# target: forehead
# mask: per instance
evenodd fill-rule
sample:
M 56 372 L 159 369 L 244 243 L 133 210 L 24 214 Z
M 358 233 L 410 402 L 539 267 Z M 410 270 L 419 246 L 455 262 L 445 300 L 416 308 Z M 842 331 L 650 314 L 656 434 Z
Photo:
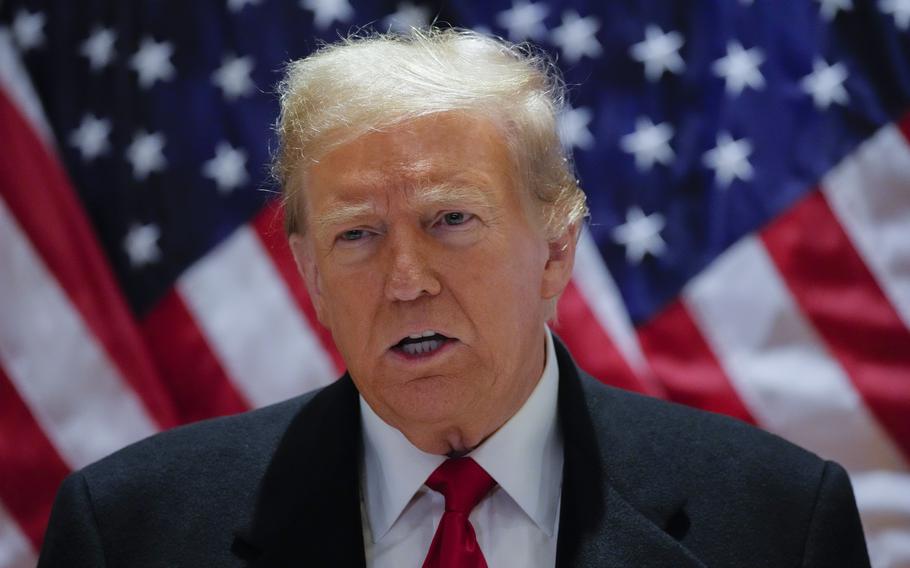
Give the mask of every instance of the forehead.
M 475 188 L 486 193 L 492 198 L 514 186 L 515 168 L 503 132 L 489 119 L 458 113 L 444 113 L 416 119 L 363 135 L 332 150 L 304 172 L 304 199 L 308 216 L 335 204 L 374 200 L 395 191 L 416 191 L 427 188 L 450 187 Z

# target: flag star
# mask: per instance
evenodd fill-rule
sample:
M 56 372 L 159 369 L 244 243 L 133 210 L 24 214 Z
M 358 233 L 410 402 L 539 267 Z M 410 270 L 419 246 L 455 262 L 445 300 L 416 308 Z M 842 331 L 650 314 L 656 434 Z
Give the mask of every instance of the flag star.
M 840 62 L 830 66 L 823 59 L 816 59 L 813 64 L 813 72 L 802 79 L 801 86 L 812 97 L 816 107 L 823 110 L 828 108 L 833 101 L 845 106 L 849 101 L 849 96 L 843 84 L 848 76 L 846 67 Z
M 724 79 L 727 93 L 734 96 L 739 95 L 745 87 L 750 87 L 756 90 L 762 89 L 765 85 L 765 79 L 758 68 L 765 59 L 763 52 L 757 46 L 745 51 L 739 42 L 731 41 L 727 47 L 727 54 L 722 58 L 715 61 L 712 66 L 714 73 Z
M 254 5 L 259 4 L 262 0 L 227 0 L 227 4 L 230 11 L 234 13 L 240 12 L 246 5 Z
M 891 15 L 894 19 L 896 26 L 902 30 L 907 30 L 910 26 L 910 0 L 879 0 L 879 8 L 883 13 Z
M 300 5 L 303 9 L 313 12 L 315 25 L 320 29 L 326 29 L 335 21 L 347 22 L 354 16 L 354 10 L 348 0 L 301 0 Z
M 172 79 L 175 73 L 175 69 L 170 59 L 174 52 L 173 45 L 168 41 L 157 42 L 148 36 L 142 39 L 139 50 L 131 57 L 130 66 L 137 72 L 140 86 L 145 89 L 150 88 L 157 81 L 166 81 Z
M 243 150 L 233 148 L 229 143 L 221 142 L 216 147 L 215 157 L 203 164 L 203 175 L 214 180 L 220 193 L 227 194 L 246 183 L 249 178 L 245 166 L 247 158 Z
M 542 2 L 535 3 L 524 0 L 513 0 L 511 8 L 499 13 L 496 18 L 498 24 L 508 31 L 509 39 L 513 41 L 522 41 L 528 39 L 542 39 L 548 31 L 543 22 L 549 12 L 549 7 Z
M 647 253 L 658 258 L 666 249 L 666 244 L 660 234 L 666 223 L 664 217 L 659 213 L 654 213 L 647 215 L 638 207 L 634 207 L 627 210 L 625 223 L 614 227 L 611 234 L 614 241 L 625 247 L 626 258 L 629 263 L 639 264 Z
M 116 41 L 116 35 L 113 30 L 99 26 L 96 26 L 89 37 L 80 45 L 80 53 L 88 59 L 92 71 L 98 71 L 104 68 L 113 60 L 114 54 L 114 45 Z
M 106 153 L 110 148 L 109 136 L 112 129 L 111 122 L 106 119 L 100 119 L 91 114 L 86 114 L 79 125 L 70 135 L 70 144 L 78 149 L 84 162 L 89 162 L 101 155 Z
M 251 79 L 250 75 L 254 66 L 253 58 L 249 56 L 237 57 L 227 54 L 223 59 L 222 64 L 212 75 L 212 82 L 221 89 L 225 98 L 231 101 L 242 96 L 249 96 L 255 89 L 255 85 Z
M 583 149 L 588 149 L 594 146 L 595 139 L 588 127 L 593 117 L 593 113 L 589 108 L 583 107 L 577 109 L 567 105 L 557 118 L 557 130 L 563 145 L 567 148 L 577 147 Z
M 554 29 L 551 34 L 551 39 L 561 50 L 565 59 L 570 63 L 574 63 L 580 60 L 583 56 L 596 57 L 602 53 L 602 46 L 594 35 L 601 27 L 600 21 L 592 16 L 581 18 L 577 12 L 572 9 L 563 13 L 561 25 Z
M 428 26 L 431 18 L 431 11 L 428 7 L 422 6 L 416 6 L 410 2 L 404 2 L 397 5 L 396 11 L 386 17 L 383 21 L 387 27 L 394 31 L 401 33 L 406 33 L 411 31 L 411 29 L 420 29 Z
M 684 43 L 684 38 L 680 33 L 673 31 L 665 34 L 657 25 L 648 25 L 645 31 L 645 39 L 641 42 L 633 45 L 630 49 L 631 57 L 644 64 L 646 78 L 651 81 L 657 81 L 666 70 L 676 74 L 681 73 L 685 68 L 685 64 L 678 52 Z
M 635 132 L 625 135 L 620 141 L 620 145 L 623 150 L 635 156 L 636 167 L 640 170 L 650 170 L 655 162 L 665 165 L 669 165 L 673 162 L 675 155 L 669 143 L 674 134 L 674 129 L 669 123 L 654 124 L 648 117 L 639 117 L 636 122 Z
M 849 11 L 853 9 L 852 0 L 815 0 L 821 4 L 820 8 L 820 12 L 823 18 L 827 21 L 833 21 L 840 10 Z
M 123 247 L 129 258 L 131 266 L 135 268 L 140 268 L 149 264 L 159 261 L 161 257 L 161 251 L 158 245 L 158 241 L 160 238 L 160 230 L 158 226 L 150 223 L 141 225 L 137 224 L 132 224 L 123 241 Z
M 703 165 L 715 171 L 715 181 L 724 188 L 728 187 L 735 178 L 745 181 L 752 178 L 754 171 L 748 159 L 753 150 L 751 142 L 746 138 L 735 140 L 727 133 L 720 133 L 717 138 L 717 145 L 703 155 Z
M 40 12 L 33 13 L 21 8 L 17 13 L 12 24 L 12 35 L 21 52 L 26 52 L 34 48 L 41 47 L 45 42 L 44 27 L 46 20 L 45 15 Z
M 148 133 L 140 130 L 136 135 L 126 151 L 127 160 L 131 163 L 134 177 L 140 181 L 146 179 L 150 173 L 161 171 L 166 165 L 163 149 L 165 144 L 165 137 L 160 133 Z

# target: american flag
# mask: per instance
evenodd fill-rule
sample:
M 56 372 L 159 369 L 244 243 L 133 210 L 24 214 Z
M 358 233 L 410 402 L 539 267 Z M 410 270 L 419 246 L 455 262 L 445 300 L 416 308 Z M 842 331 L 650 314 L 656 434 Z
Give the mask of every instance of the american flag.
M 558 331 L 583 367 L 607 383 L 737 417 L 772 431 L 849 468 L 875 566 L 910 566 L 910 85 L 910 0 L 613 0 L 496 0 L 429 3 L 355 0 L 95 0 L 6 0 L 0 8 L 0 567 L 34 566 L 55 491 L 65 475 L 133 441 L 179 424 L 262 406 L 326 384 L 344 368 L 328 333 L 317 324 L 282 235 L 274 185 L 266 175 L 277 105 L 273 90 L 285 63 L 356 29 L 406 30 L 436 21 L 534 43 L 552 53 L 565 73 L 571 100 L 559 122 L 563 142 L 572 148 L 593 215 L 580 243 L 575 275 L 561 302 Z

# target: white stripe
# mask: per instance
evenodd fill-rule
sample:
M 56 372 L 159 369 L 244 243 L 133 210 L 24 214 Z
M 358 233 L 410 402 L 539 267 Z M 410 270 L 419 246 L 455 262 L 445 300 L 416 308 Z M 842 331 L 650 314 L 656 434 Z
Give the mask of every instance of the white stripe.
M 886 126 L 865 142 L 823 179 L 822 190 L 835 214 L 906 326 L 910 328 L 910 180 L 910 147 L 904 137 L 894 125 Z
M 728 250 L 688 285 L 683 296 L 691 314 L 741 397 L 762 426 L 826 458 L 836 460 L 853 472 L 881 469 L 907 469 L 901 455 L 870 413 L 846 374 L 831 356 L 803 316 L 764 248 L 755 237 L 746 237 Z
M 627 309 L 616 284 L 605 265 L 595 243 L 588 230 L 583 229 L 577 246 L 573 280 L 598 322 L 608 334 L 631 368 L 641 377 L 650 376 L 645 359 Z
M 73 468 L 82 467 L 132 442 L 154 433 L 157 429 L 134 392 L 126 385 L 118 370 L 95 340 L 79 313 L 47 268 L 9 211 L 4 201 L 0 200 L 0 355 L 11 381 L 63 458 Z
M 873 565 L 877 567 L 910 567 L 910 476 L 905 473 L 882 471 L 872 471 L 850 475 L 859 508 Z
M 33 568 L 37 563 L 37 558 L 29 542 L 16 523 L 0 502 L 0 567 L 7 568 Z
M 900 528 L 871 532 L 867 532 L 866 537 L 871 563 L 874 568 L 910 568 L 910 531 L 905 527 Z
M 864 504 L 864 510 L 868 518 L 864 518 L 864 526 L 892 525 L 899 520 L 905 528 L 910 528 L 910 474 L 891 471 L 869 471 L 851 474 L 851 479 L 857 500 Z
M 191 267 L 178 281 L 178 290 L 215 353 L 238 388 L 254 405 L 259 406 L 282 400 L 326 384 L 336 376 L 331 361 L 296 305 L 258 237 L 248 226 L 244 226 L 208 255 Z
M 24 115 L 50 150 L 54 148 L 54 138 L 36 93 L 20 60 L 9 31 L 5 28 L 0 28 L 0 85 Z

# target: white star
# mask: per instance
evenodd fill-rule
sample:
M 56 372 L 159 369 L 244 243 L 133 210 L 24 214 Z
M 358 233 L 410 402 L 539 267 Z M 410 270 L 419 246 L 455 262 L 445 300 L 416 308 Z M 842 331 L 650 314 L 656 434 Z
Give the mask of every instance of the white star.
M 563 13 L 562 24 L 553 30 L 551 34 L 552 42 L 561 49 L 564 57 L 569 63 L 574 63 L 580 60 L 583 56 L 596 57 L 602 53 L 602 46 L 594 35 L 601 27 L 600 21 L 592 16 L 581 18 L 577 12 L 572 9 Z
M 639 207 L 633 207 L 627 211 L 625 223 L 614 227 L 611 233 L 614 241 L 625 247 L 627 262 L 639 264 L 647 253 L 654 257 L 660 256 L 666 249 L 666 244 L 660 234 L 666 224 L 663 216 L 656 212 L 646 216 Z
M 896 26 L 902 30 L 907 30 L 910 26 L 910 0 L 879 0 L 879 9 L 884 13 L 892 15 Z
M 114 46 L 116 39 L 116 35 L 114 31 L 110 29 L 96 26 L 89 37 L 80 45 L 80 53 L 88 59 L 92 71 L 98 71 L 104 68 L 113 60 L 114 54 Z
M 142 88 L 148 89 L 157 81 L 166 81 L 172 79 L 175 73 L 175 69 L 170 60 L 174 52 L 172 44 L 166 41 L 158 42 L 148 36 L 142 39 L 139 49 L 130 60 L 130 66 L 138 73 L 139 83 Z
M 820 12 L 823 18 L 827 21 L 832 21 L 837 15 L 840 10 L 849 11 L 853 9 L 852 0 L 815 0 L 821 4 L 820 8 Z
M 586 107 L 576 108 L 567 105 L 557 118 L 557 130 L 563 145 L 567 148 L 577 147 L 583 149 L 588 149 L 594 146 L 595 140 L 588 127 L 593 117 L 592 111 Z
M 813 72 L 802 79 L 801 86 L 806 92 L 812 96 L 816 107 L 823 110 L 828 108 L 834 102 L 845 105 L 849 102 L 849 96 L 843 84 L 848 76 L 846 68 L 841 62 L 829 66 L 823 59 L 816 59 L 813 64 Z
M 248 181 L 248 176 L 245 166 L 247 157 L 243 150 L 233 148 L 228 142 L 221 142 L 217 145 L 215 157 L 204 163 L 202 171 L 204 176 L 214 180 L 219 191 L 223 194 L 227 194 Z
M 626 135 L 620 140 L 620 145 L 623 150 L 635 156 L 636 167 L 640 170 L 650 170 L 655 162 L 665 165 L 669 165 L 673 162 L 675 155 L 669 143 L 674 134 L 674 128 L 668 123 L 662 123 L 655 125 L 648 117 L 639 117 L 636 122 L 635 132 Z
M 305 9 L 313 12 L 315 25 L 320 29 L 326 29 L 335 21 L 345 22 L 350 20 L 354 15 L 354 10 L 348 0 L 301 0 L 300 6 Z
M 752 178 L 754 171 L 748 159 L 752 152 L 752 146 L 748 139 L 733 140 L 729 133 L 720 133 L 717 138 L 717 145 L 703 155 L 703 162 L 705 166 L 715 171 L 715 181 L 724 188 L 728 187 L 734 179 L 747 180 Z
M 158 226 L 154 224 L 132 224 L 123 241 L 123 247 L 129 258 L 131 266 L 135 268 L 139 268 L 157 261 L 161 259 L 161 252 L 158 246 L 158 241 L 160 237 L 160 230 Z
M 100 119 L 91 114 L 86 114 L 83 118 L 78 128 L 73 131 L 70 136 L 70 144 L 78 149 L 84 162 L 89 162 L 101 155 L 106 153 L 110 148 L 109 138 L 112 128 L 110 120 L 104 119 Z
M 230 11 L 234 13 L 238 13 L 248 4 L 252 5 L 259 4 L 262 0 L 227 0 L 227 4 Z
M 508 31 L 509 39 L 513 41 L 522 41 L 528 39 L 541 39 L 546 35 L 547 30 L 543 22 L 549 12 L 549 7 L 541 2 L 536 3 L 523 0 L 513 0 L 511 8 L 501 12 L 496 16 L 497 23 Z
M 12 34 L 19 49 L 23 53 L 35 48 L 41 47 L 45 42 L 44 29 L 46 19 L 43 13 L 39 12 L 32 13 L 24 9 L 20 9 L 17 13 L 12 24 Z
M 255 89 L 255 85 L 251 79 L 250 75 L 254 65 L 253 59 L 249 56 L 241 57 L 236 57 L 232 55 L 226 55 L 222 61 L 222 65 L 212 74 L 212 82 L 221 89 L 226 99 L 233 100 L 241 96 L 249 96 Z
M 678 52 L 684 43 L 684 38 L 680 33 L 673 31 L 665 34 L 657 25 L 648 25 L 645 31 L 645 39 L 641 42 L 633 45 L 630 49 L 631 56 L 644 64 L 646 78 L 651 81 L 657 81 L 666 70 L 676 74 L 681 73 L 685 68 L 685 64 Z
M 132 166 L 134 177 L 140 181 L 146 179 L 150 173 L 161 171 L 167 165 L 163 152 L 166 138 L 160 133 L 154 133 L 150 134 L 140 130 L 136 135 L 126 151 L 126 156 Z
M 765 59 L 761 50 L 755 47 L 745 51 L 739 42 L 732 41 L 728 43 L 726 56 L 715 61 L 712 66 L 714 73 L 724 79 L 727 93 L 734 96 L 739 95 L 747 86 L 757 90 L 762 89 L 765 85 L 764 78 L 758 68 Z
M 407 33 L 414 29 L 421 29 L 427 27 L 430 21 L 431 15 L 431 11 L 428 7 L 422 6 L 416 6 L 409 2 L 404 2 L 397 5 L 396 11 L 383 19 L 384 24 L 390 29 L 396 32 L 403 33 Z

